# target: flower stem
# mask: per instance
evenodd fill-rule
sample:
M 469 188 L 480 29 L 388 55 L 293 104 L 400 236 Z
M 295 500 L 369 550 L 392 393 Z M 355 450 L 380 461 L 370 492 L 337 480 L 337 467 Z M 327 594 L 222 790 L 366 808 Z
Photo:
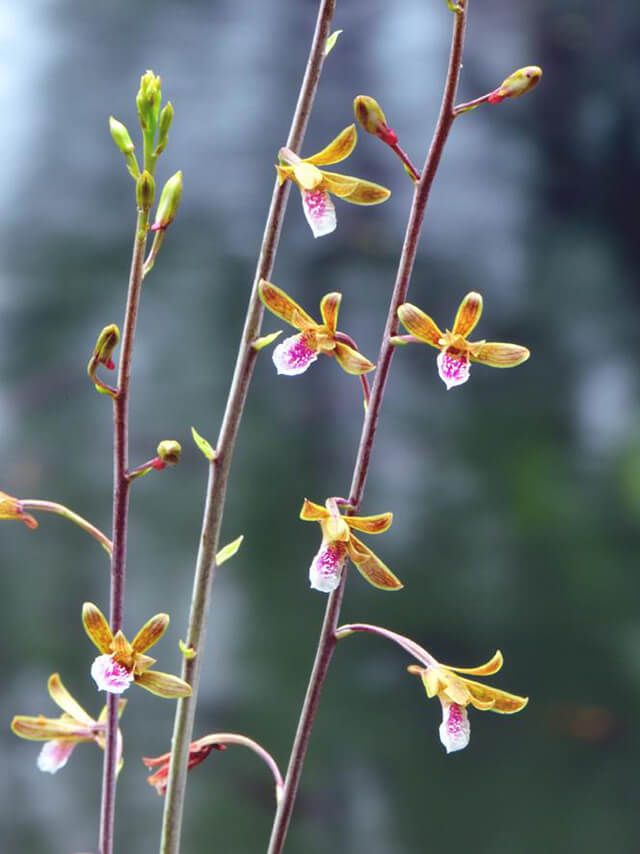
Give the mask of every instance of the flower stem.
M 284 784 L 281 773 L 276 761 L 270 753 L 257 742 L 244 735 L 232 733 L 215 733 L 203 737 L 197 740 L 196 744 L 200 746 L 222 744 L 222 745 L 233 744 L 247 747 L 262 759 L 271 771 L 276 787 L 276 798 L 278 799 L 283 788 Z
M 485 103 L 487 103 L 489 98 L 492 93 L 486 93 L 486 94 L 470 101 L 454 106 L 454 113 L 455 117 L 464 113 L 468 112 Z
M 183 661 L 182 678 L 192 686 L 192 696 L 178 700 L 174 725 L 171 764 L 165 801 L 160 854 L 178 854 L 180 840 L 189 744 L 191 740 L 198 693 L 200 668 L 208 615 L 210 593 L 216 574 L 215 558 L 223 516 L 227 484 L 233 453 L 257 354 L 252 344 L 260 334 L 263 312 L 258 292 L 259 280 L 271 278 L 289 191 L 289 181 L 281 186 L 277 180 L 273 192 L 235 368 L 217 444 L 217 456 L 210 466 L 202 528 L 196 566 L 187 634 L 185 645 L 196 650 L 195 657 Z M 305 72 L 286 145 L 294 151 L 300 151 L 319 81 L 336 0 L 320 0 L 313 39 Z
M 140 295 L 143 278 L 143 264 L 147 241 L 148 215 L 139 210 L 137 216 L 118 376 L 118 394 L 114 399 L 114 488 L 113 511 L 113 546 L 111 568 L 110 625 L 114 634 L 122 628 L 124 600 L 128 511 L 130 481 L 127 474 L 128 464 L 128 405 L 133 347 Z M 118 695 L 108 694 L 107 728 L 103 768 L 99 854 L 112 854 L 116 787 L 118 708 Z
M 428 198 L 447 138 L 455 118 L 454 101 L 460 74 L 467 10 L 467 0 L 460 0 L 461 12 L 455 13 L 447 76 L 437 125 L 420 179 L 415 186 L 412 204 L 385 328 L 369 405 L 366 411 L 349 495 L 350 515 L 357 512 L 362 499 L 381 407 L 392 358 L 395 349 L 390 340 L 398 331 L 397 309 L 405 300 L 417 252 L 417 248 Z M 347 574 L 343 573 L 340 584 L 329 596 L 312 671 L 301 713 L 285 779 L 285 786 L 273 826 L 268 854 L 280 854 L 283 848 L 313 725 L 323 685 L 337 641 L 335 637 Z
M 105 534 L 96 527 L 82 517 L 63 505 L 58 503 L 45 500 L 39 500 L 25 499 L 20 501 L 21 507 L 25 509 L 37 511 L 53 513 L 67 519 L 72 522 L 95 538 L 110 556 L 112 552 L 112 543 Z
M 407 154 L 398 143 L 389 146 L 403 164 L 412 181 L 418 182 L 420 178 L 420 173 L 419 173 Z

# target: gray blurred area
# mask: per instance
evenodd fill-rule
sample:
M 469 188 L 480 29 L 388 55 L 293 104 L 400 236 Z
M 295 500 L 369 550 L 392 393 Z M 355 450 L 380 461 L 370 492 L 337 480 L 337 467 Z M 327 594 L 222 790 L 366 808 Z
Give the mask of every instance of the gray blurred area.
M 442 661 L 474 666 L 501 647 L 507 663 L 494 684 L 531 697 L 530 707 L 514 718 L 471 711 L 472 744 L 461 754 L 446 756 L 438 740 L 439 706 L 405 670 L 407 656 L 381 639 L 356 635 L 340 645 L 326 685 L 287 847 L 290 854 L 412 854 L 440 850 L 489 854 L 640 851 L 637 716 L 640 710 L 640 408 L 638 376 L 640 120 L 638 105 L 640 10 L 619 0 L 522 3 L 472 0 L 460 99 L 489 91 L 519 65 L 541 64 L 546 76 L 532 95 L 466 115 L 455 125 L 433 192 L 409 298 L 448 326 L 464 293 L 476 288 L 486 300 L 478 337 L 527 344 L 534 355 L 512 372 L 475 367 L 469 385 L 447 393 L 436 375 L 434 350 L 406 347 L 395 356 L 362 512 L 395 511 L 392 530 L 370 543 L 407 585 L 403 592 L 385 596 L 351 571 L 343 620 L 379 623 L 416 639 Z M 140 73 L 153 67 L 177 110 L 169 146 L 158 167 L 159 180 L 184 170 L 183 206 L 144 290 L 134 366 L 130 456 L 142 463 L 162 438 L 177 438 L 186 449 L 180 467 L 138 481 L 132 499 L 126 615 L 128 635 L 158 610 L 171 612 L 171 627 L 154 652 L 161 670 L 179 671 L 207 469 L 190 439 L 190 425 L 215 442 L 274 177 L 275 152 L 284 143 L 313 27 L 316 4 L 310 0 L 162 1 L 7 0 L 0 11 L 1 196 L 0 337 L 0 489 L 13 495 L 62 501 L 107 530 L 110 526 L 111 420 L 109 401 L 93 392 L 84 369 L 99 329 L 122 318 L 135 212 L 130 180 L 107 132 L 110 113 L 136 131 L 135 99 Z M 267 350 L 258 361 L 233 467 L 222 540 L 246 534 L 241 552 L 220 571 L 213 600 L 196 734 L 234 730 L 258 739 L 285 765 L 326 599 L 308 588 L 307 567 L 319 544 L 319 528 L 297 520 L 303 496 L 319 501 L 348 490 L 362 415 L 359 384 L 324 358 L 300 378 L 277 377 Z M 2 524 L 0 854 L 67 854 L 96 850 L 102 756 L 92 745 L 82 745 L 54 778 L 36 771 L 37 745 L 14 738 L 8 726 L 13 713 L 55 715 L 45 682 L 54 670 L 92 714 L 102 705 L 88 672 L 94 652 L 79 622 L 83 600 L 109 607 L 106 555 L 84 533 L 55 517 L 43 517 L 38 531 Z M 326 66 L 303 153 L 315 152 L 352 120 L 351 101 L 358 92 L 377 96 L 407 151 L 422 164 L 440 101 L 451 22 L 444 0 L 339 0 L 334 27 L 345 30 Z M 339 225 L 335 235 L 314 241 L 293 190 L 273 279 L 313 314 L 327 290 L 343 292 L 341 324 L 375 360 L 406 221 L 412 188 L 398 163 L 376 139 L 362 135 L 357 150 L 339 169 L 390 186 L 391 201 L 369 210 L 337 202 Z M 248 751 L 232 747 L 190 772 L 183 852 L 251 854 L 265 850 L 275 802 L 268 772 Z M 126 760 L 118 791 L 117 852 L 157 852 L 161 804 L 139 759 L 168 751 L 174 704 L 132 688 L 123 721 Z M 283 327 L 267 316 L 265 332 Z

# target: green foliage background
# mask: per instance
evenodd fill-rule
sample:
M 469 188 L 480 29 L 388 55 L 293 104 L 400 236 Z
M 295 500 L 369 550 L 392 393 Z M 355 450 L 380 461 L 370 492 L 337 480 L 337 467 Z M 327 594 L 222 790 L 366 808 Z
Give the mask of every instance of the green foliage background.
M 637 572 L 640 478 L 637 203 L 640 168 L 637 93 L 640 11 L 618 0 L 523 4 L 472 1 L 461 100 L 490 90 L 516 67 L 537 62 L 546 69 L 542 85 L 527 98 L 469 114 L 455 126 L 433 193 L 409 298 L 446 325 L 470 288 L 486 298 L 479 336 L 530 345 L 531 362 L 509 373 L 475 367 L 470 384 L 447 394 L 437 377 L 433 351 L 407 347 L 394 361 L 363 512 L 395 511 L 394 527 L 374 544 L 407 588 L 387 597 L 354 577 L 349 581 L 343 619 L 377 622 L 413 637 L 446 662 L 477 664 L 500 646 L 507 662 L 497 684 L 532 697 L 528 710 L 513 719 L 472 712 L 472 742 L 463 754 L 446 757 L 438 740 L 439 706 L 428 702 L 401 652 L 374 638 L 354 637 L 338 649 L 320 709 L 287 851 L 404 854 L 440 849 L 492 853 L 639 851 L 637 718 L 640 701 L 640 582 Z M 157 610 L 171 611 L 171 629 L 157 649 L 161 669 L 179 668 L 178 639 L 184 635 L 206 470 L 188 435 L 190 424 L 215 442 L 274 176 L 272 164 L 286 133 L 311 34 L 314 1 L 81 3 L 76 0 L 9 0 L 2 13 L 3 241 L 0 283 L 0 488 L 15 495 L 61 500 L 108 530 L 110 522 L 110 406 L 88 385 L 84 366 L 100 328 L 121 321 L 134 216 L 131 182 L 107 132 L 111 112 L 134 130 L 137 79 L 148 66 L 160 73 L 177 117 L 157 175 L 185 171 L 184 203 L 144 291 L 134 370 L 131 459 L 146 460 L 161 438 L 179 438 L 186 450 L 180 467 L 136 483 L 132 505 L 126 624 L 130 633 Z M 266 744 L 284 766 L 314 649 L 325 597 L 308 590 L 306 574 L 320 532 L 296 519 L 304 495 L 316 500 L 348 490 L 362 412 L 358 384 L 324 359 L 300 379 L 277 378 L 267 352 L 259 360 L 234 463 L 223 540 L 246 533 L 243 549 L 221 572 L 215 590 L 196 734 L 236 729 Z M 53 713 L 45 681 L 54 670 L 91 712 L 101 705 L 88 673 L 93 653 L 79 622 L 82 601 L 108 606 L 107 564 L 99 547 L 60 519 L 43 518 L 36 534 L 16 525 L 1 526 L 3 674 L 0 795 L 2 854 L 51 854 L 96 848 L 101 755 L 83 746 L 55 778 L 34 769 L 38 747 L 12 737 L 7 725 L 13 714 Z M 435 121 L 446 61 L 450 15 L 442 0 L 339 0 L 335 26 L 345 30 L 327 65 L 303 153 L 316 151 L 352 120 L 351 99 L 360 92 L 377 96 L 407 150 L 421 163 Z M 341 325 L 375 359 L 412 191 L 400 167 L 374 139 L 365 137 L 343 169 L 392 187 L 391 201 L 370 211 L 340 204 L 337 234 L 314 242 L 292 193 L 274 279 L 313 313 L 327 290 L 344 292 Z M 266 770 L 240 748 L 213 756 L 190 775 L 184 851 L 249 854 L 266 849 L 274 799 Z M 138 758 L 168 750 L 173 705 L 132 690 L 124 724 L 126 762 L 119 787 L 118 850 L 146 854 L 157 850 L 161 807 Z

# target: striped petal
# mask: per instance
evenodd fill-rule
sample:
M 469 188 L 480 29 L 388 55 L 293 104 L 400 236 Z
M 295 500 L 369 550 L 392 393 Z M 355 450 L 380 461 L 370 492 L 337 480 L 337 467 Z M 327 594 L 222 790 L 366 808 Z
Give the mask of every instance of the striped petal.
M 94 644 L 101 652 L 106 654 L 111 652 L 111 645 L 113 640 L 113 636 L 107 620 L 101 611 L 92 603 L 87 602 L 83 604 L 82 618 L 83 624 L 88 636 Z
M 368 547 L 352 534 L 348 542 L 349 556 L 365 579 L 376 588 L 390 591 L 402 589 L 403 585 L 400 581 L 388 568 Z
M 393 513 L 388 512 L 384 513 L 365 517 L 353 516 L 344 516 L 345 520 L 349 527 L 366 533 L 375 534 L 385 532 L 391 526 L 393 519 Z
M 344 201 L 352 204 L 365 205 L 376 205 L 384 202 L 391 196 L 391 191 L 384 187 L 373 182 L 367 181 L 363 179 L 359 179 L 355 188 L 348 196 L 343 196 Z
M 331 333 L 335 334 L 337 327 L 337 319 L 342 297 L 341 293 L 336 292 L 332 292 L 325 295 L 322 300 L 320 306 L 321 315 L 326 326 Z
M 478 708 L 490 709 L 492 711 L 504 714 L 513 714 L 522 710 L 528 704 L 528 698 L 511 694 L 481 683 L 466 679 L 463 679 L 464 683 L 471 695 L 471 703 Z
M 259 286 L 259 296 L 266 308 L 278 317 L 301 331 L 317 326 L 314 320 L 285 292 L 273 284 L 262 279 Z
M 438 355 L 437 362 L 439 375 L 449 391 L 453 387 L 466 383 L 469 378 L 470 374 L 470 361 L 468 357 L 462 353 L 445 350 Z
M 282 375 L 293 376 L 303 373 L 317 358 L 317 351 L 309 346 L 308 337 L 305 333 L 300 333 L 284 340 L 273 351 L 272 358 L 278 373 Z
M 346 128 L 322 150 L 310 157 L 305 158 L 305 162 L 320 166 L 335 164 L 344 160 L 352 153 L 357 141 L 357 133 L 355 123 Z
M 441 698 L 443 717 L 439 730 L 440 739 L 445 748 L 447 753 L 458 751 L 465 748 L 468 744 L 470 739 L 470 725 L 466 708 L 456 703 L 451 703 Z
M 328 510 L 323 506 L 315 503 L 306 498 L 305 497 L 300 513 L 300 519 L 307 521 L 320 521 L 327 518 L 330 515 Z
M 413 336 L 435 348 L 440 349 L 440 341 L 443 337 L 443 333 L 431 317 L 415 306 L 409 303 L 405 303 L 398 308 L 398 316 L 400 320 L 405 327 Z
M 350 176 L 346 176 L 338 173 L 329 172 L 322 170 L 323 183 L 322 181 L 323 188 L 339 198 L 346 198 L 357 189 L 359 179 Z
M 65 712 L 77 721 L 81 721 L 89 726 L 93 725 L 95 722 L 82 707 L 72 696 L 65 687 L 60 678 L 59 674 L 56 673 L 51 675 L 48 681 L 48 687 L 49 693 L 53 701 Z
M 442 664 L 440 665 L 445 669 L 459 673 L 474 675 L 492 675 L 496 673 L 502 668 L 503 662 L 503 657 L 501 651 L 497 650 L 489 661 L 479 666 L 472 668 L 463 668 Z
M 170 699 L 174 699 L 189 696 L 191 695 L 191 688 L 188 683 L 176 676 L 158 671 L 147 671 L 136 678 L 136 683 L 155 695 Z
M 336 341 L 333 353 L 341 367 L 348 373 L 354 375 L 361 375 L 369 372 L 375 369 L 375 365 L 371 362 L 358 351 L 345 343 Z
M 488 342 L 474 347 L 473 352 L 472 361 L 484 364 L 492 367 L 503 368 L 513 367 L 523 363 L 530 357 L 530 351 L 525 347 L 513 344 L 505 343 Z
M 315 238 L 327 235 L 336 229 L 337 223 L 334 205 L 328 193 L 320 189 L 313 190 L 301 190 L 304 214 Z
M 168 614 L 160 613 L 151 618 L 139 631 L 131 643 L 133 650 L 137 653 L 143 653 L 157 642 L 162 636 L 168 627 L 170 618 Z
M 460 305 L 457 312 L 452 332 L 466 338 L 472 331 L 479 321 L 482 313 L 483 305 L 483 300 L 481 294 L 474 292 L 470 292 L 465 296 Z
M 346 543 L 338 541 L 328 542 L 323 540 L 321 547 L 312 562 L 309 572 L 310 587 L 321 592 L 329 593 L 338 587 L 348 556 Z

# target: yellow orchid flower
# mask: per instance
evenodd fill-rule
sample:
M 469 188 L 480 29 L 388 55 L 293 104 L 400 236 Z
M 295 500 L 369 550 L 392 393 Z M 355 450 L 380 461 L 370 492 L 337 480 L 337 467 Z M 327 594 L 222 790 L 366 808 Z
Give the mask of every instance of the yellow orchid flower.
M 38 527 L 38 521 L 32 516 L 24 512 L 21 501 L 5 493 L 0 491 L 0 520 L 11 520 L 22 521 L 29 528 L 34 529 Z
M 437 359 L 439 374 L 448 390 L 455 386 L 463 384 L 469 379 L 471 362 L 481 363 L 492 367 L 505 368 L 518 365 L 529 359 L 530 351 L 525 347 L 513 344 L 481 341 L 472 342 L 466 337 L 473 331 L 482 314 L 483 302 L 481 295 L 475 292 L 469 292 L 460 303 L 454 322 L 452 331 L 447 330 L 443 333 L 431 317 L 412 304 L 406 302 L 398 308 L 398 318 L 414 338 L 441 351 Z M 395 339 L 396 343 L 406 343 L 407 338 L 400 336 Z
M 133 681 L 154 694 L 167 698 L 185 697 L 191 695 L 191 687 L 177 676 L 150 670 L 155 660 L 144 653 L 159 640 L 164 633 L 169 623 L 169 615 L 160 613 L 154 616 L 141 628 L 130 644 L 120 630 L 114 636 L 106 619 L 100 610 L 93 603 L 85 603 L 82 612 L 83 625 L 89 637 L 102 654 L 95 659 L 91 668 L 91 675 L 98 686 L 98 690 L 104 690 L 110 693 L 121 694 Z
M 348 374 L 362 375 L 374 369 L 375 365 L 360 354 L 351 338 L 343 333 L 337 331 L 337 320 L 342 294 L 335 292 L 324 295 L 320 305 L 320 311 L 324 322 L 320 324 L 313 320 L 295 301 L 279 288 L 263 279 L 259 286 L 259 294 L 264 306 L 275 315 L 299 330 L 299 334 L 287 338 L 274 349 L 273 360 L 278 373 L 291 376 L 301 374 L 317 359 L 318 354 L 334 356 L 340 365 Z
M 337 587 L 348 559 L 352 561 L 366 580 L 375 587 L 385 590 L 400 590 L 403 586 L 400 581 L 372 551 L 353 534 L 352 529 L 372 534 L 382 533 L 390 527 L 394 515 L 390 512 L 368 517 L 344 516 L 340 514 L 336 499 L 327 499 L 324 507 L 305 499 L 300 514 L 301 520 L 318 522 L 322 530 L 322 544 L 311 565 L 309 574 L 311 587 L 322 592 L 330 592 Z
M 103 708 L 97 720 L 91 717 L 66 689 L 61 680 L 59 674 L 53 673 L 48 680 L 48 690 L 53 701 L 64 711 L 59 718 L 47 718 L 43 716 L 14 716 L 11 726 L 12 731 L 23 739 L 46 741 L 37 759 L 37 766 L 41 771 L 55 773 L 67 763 L 69 757 L 77 744 L 84 742 L 94 742 L 104 751 L 107 707 Z M 122 765 L 122 735 L 118 729 L 117 740 L 118 771 Z M 120 716 L 126 704 L 126 700 L 119 700 L 118 715 Z
M 387 188 L 366 180 L 327 171 L 319 167 L 338 163 L 347 158 L 352 152 L 357 140 L 357 133 L 354 123 L 346 128 L 323 150 L 307 158 L 302 158 L 287 148 L 279 149 L 279 163 L 276 167 L 281 185 L 286 180 L 292 180 L 301 190 L 304 213 L 315 238 L 334 232 L 337 224 L 335 210 L 330 194 L 334 195 L 352 204 L 367 205 L 379 204 L 387 200 L 391 193 Z

